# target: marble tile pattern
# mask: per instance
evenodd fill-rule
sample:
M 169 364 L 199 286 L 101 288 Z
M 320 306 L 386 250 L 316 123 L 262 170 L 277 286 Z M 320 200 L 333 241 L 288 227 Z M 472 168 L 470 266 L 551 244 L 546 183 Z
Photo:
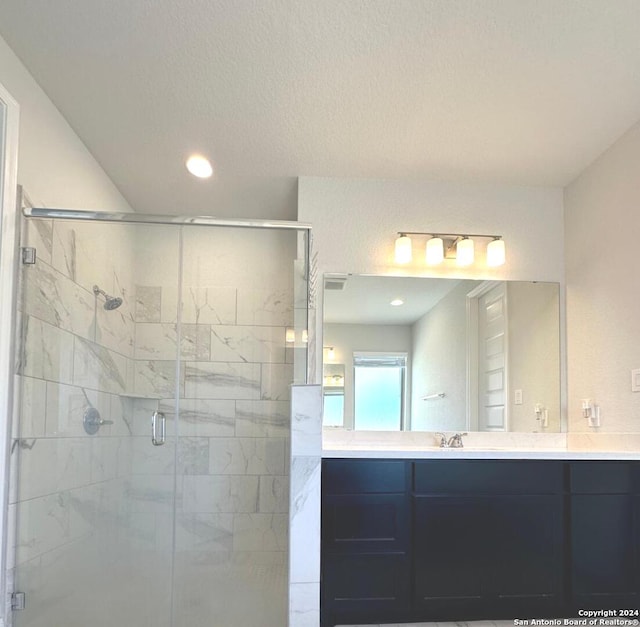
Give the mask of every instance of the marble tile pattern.
M 38 220 L 26 220 L 22 243 L 37 247 L 37 264 L 22 267 L 20 308 L 21 334 L 16 391 L 18 416 L 12 436 L 11 458 L 12 476 L 17 477 L 10 494 L 10 517 L 14 526 L 15 568 L 10 575 L 30 597 L 30 608 L 21 625 L 49 625 L 57 619 L 46 616 L 53 603 L 64 607 L 74 594 L 91 594 L 86 583 L 102 588 L 101 571 L 91 572 L 92 566 L 85 555 L 100 549 L 96 563 L 111 575 L 109 555 L 132 507 L 127 498 L 132 472 L 132 405 L 120 395 L 132 387 L 134 324 L 129 295 L 133 293 L 132 271 L 128 268 L 129 241 L 123 228 L 98 232 L 84 225 Z M 107 312 L 91 290 L 94 283 L 124 300 L 121 308 Z M 106 422 L 95 436 L 88 436 L 82 427 L 83 416 L 86 409 L 95 408 Z M 101 624 L 78 616 L 63 616 L 58 625 Z
M 316 627 L 319 623 L 320 601 L 320 490 L 322 416 L 322 390 L 320 385 L 294 385 L 291 389 L 291 413 L 292 419 L 290 462 L 290 480 L 291 484 L 289 510 L 290 545 L 289 566 L 290 595 L 289 600 L 289 627 Z
M 290 291 L 259 289 L 252 293 L 245 285 L 234 289 L 226 286 L 183 287 L 181 300 L 174 286 L 142 285 L 136 286 L 135 394 L 158 398 L 157 409 L 166 415 L 169 439 L 163 447 L 150 447 L 147 424 L 154 400 L 134 400 L 133 439 L 133 470 L 130 499 L 139 531 L 138 542 L 149 550 L 160 549 L 167 541 L 171 475 L 177 463 L 176 526 L 177 560 L 181 561 L 187 577 L 201 563 L 216 564 L 225 559 L 236 560 L 246 555 L 253 570 L 259 555 L 280 560 L 273 581 L 280 581 L 282 606 L 272 625 L 286 622 L 286 567 L 289 543 L 290 386 L 293 379 L 294 355 L 287 350 L 286 331 L 293 319 L 293 296 Z M 238 622 L 245 609 L 227 610 L 232 623 Z M 179 391 L 180 422 L 175 424 L 176 405 L 173 395 Z M 180 336 L 176 325 L 178 300 L 182 302 Z M 175 356 L 180 355 L 180 378 L 176 381 Z M 256 585 L 245 578 L 240 585 Z
M 180 301 L 182 305 L 181 317 L 182 323 L 193 324 L 230 325 L 236 324 L 237 300 L 237 288 L 223 285 L 213 286 L 185 286 L 181 293 Z M 157 311 L 158 321 L 170 323 L 175 323 L 177 319 L 178 303 L 178 290 L 164 287 L 162 291 L 162 297 L 160 307 Z
M 148 252 L 158 267 L 140 269 L 140 227 L 29 220 L 25 238 L 38 248 L 38 263 L 23 273 L 22 346 L 16 383 L 20 388 L 21 410 L 10 458 L 19 480 L 12 491 L 10 516 L 16 520 L 16 578 L 31 598 L 22 622 L 30 627 L 49 627 L 54 622 L 71 627 L 140 624 L 169 627 L 170 615 L 165 600 L 171 597 L 170 557 L 175 538 L 177 578 L 186 585 L 176 591 L 177 607 L 189 625 L 250 624 L 278 627 L 286 623 L 290 510 L 290 389 L 297 360 L 306 358 L 304 346 L 294 354 L 285 337 L 304 302 L 294 302 L 290 261 L 271 255 L 261 275 L 279 277 L 274 288 L 248 268 L 231 269 L 233 286 L 220 281 L 193 285 L 189 273 L 179 294 L 174 250 Z M 157 410 L 166 415 L 167 437 L 163 447 L 151 444 L 150 415 Z M 86 435 L 81 422 L 88 407 L 97 410 L 105 423 L 96 435 Z M 120 308 L 107 312 L 91 290 L 94 284 L 124 301 Z M 294 488 L 301 491 L 313 469 L 302 470 Z M 241 588 L 248 591 L 239 603 L 229 603 Z M 228 589 L 228 595 L 211 595 L 211 589 Z M 176 393 L 179 397 L 180 420 L 176 422 Z M 154 572 L 154 586 L 148 586 L 148 572 Z M 172 240 L 166 232 L 158 241 Z
M 136 285 L 135 321 L 139 323 L 149 322 L 152 323 L 159 323 L 161 320 L 161 304 L 162 286 L 144 286 Z

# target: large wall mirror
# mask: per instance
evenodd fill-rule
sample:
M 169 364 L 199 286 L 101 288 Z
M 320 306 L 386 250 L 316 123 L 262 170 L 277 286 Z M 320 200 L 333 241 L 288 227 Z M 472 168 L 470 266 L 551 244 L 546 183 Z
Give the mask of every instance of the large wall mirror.
M 432 278 L 346 275 L 324 276 L 323 343 L 324 426 L 366 430 L 561 432 L 559 285 L 552 282 L 486 281 Z

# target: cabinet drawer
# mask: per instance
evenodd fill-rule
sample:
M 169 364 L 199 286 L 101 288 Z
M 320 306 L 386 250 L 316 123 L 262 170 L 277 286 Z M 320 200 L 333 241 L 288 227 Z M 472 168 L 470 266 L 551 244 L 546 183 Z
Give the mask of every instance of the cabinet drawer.
M 583 494 L 627 494 L 637 491 L 634 485 L 635 466 L 627 462 L 617 462 L 600 461 L 596 462 L 576 462 L 570 464 L 570 484 L 572 493 Z
M 401 493 L 407 490 L 408 463 L 403 460 L 374 460 L 332 459 L 323 461 L 322 474 L 322 489 L 325 494 L 391 493 Z
M 410 535 L 409 526 L 409 503 L 405 494 L 360 494 L 356 495 L 340 495 L 326 496 L 322 505 L 322 541 L 324 550 L 334 552 L 364 552 L 403 551 L 408 548 Z
M 410 577 L 409 559 L 405 553 L 383 554 L 334 555 L 326 556 L 323 562 L 322 598 L 323 608 L 339 611 L 359 610 L 364 613 L 371 611 L 406 607 L 409 601 Z
M 432 494 L 465 495 L 490 494 L 544 494 L 561 493 L 563 488 L 562 462 L 496 461 L 475 460 L 443 461 L 415 461 L 413 489 L 415 494 Z

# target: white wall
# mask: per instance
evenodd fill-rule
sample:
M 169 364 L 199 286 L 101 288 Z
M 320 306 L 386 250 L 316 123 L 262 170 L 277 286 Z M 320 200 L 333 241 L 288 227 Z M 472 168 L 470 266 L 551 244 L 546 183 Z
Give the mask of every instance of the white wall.
M 336 323 L 324 325 L 324 345 L 334 347 L 335 357 L 332 363 L 344 364 L 345 368 L 344 395 L 344 425 L 348 428 L 353 428 L 354 422 L 354 388 L 353 353 L 359 351 L 402 352 L 407 353 L 407 399 L 411 399 L 411 367 L 412 331 L 410 325 L 391 325 L 341 324 Z M 405 419 L 410 425 L 410 405 L 407 401 Z
M 314 249 L 318 252 L 319 271 L 386 274 L 409 274 L 427 276 L 456 276 L 466 278 L 492 278 L 562 282 L 564 277 L 562 195 L 561 189 L 416 181 L 300 177 L 298 220 L 313 223 Z M 499 269 L 489 270 L 481 266 L 462 271 L 451 265 L 428 269 L 420 261 L 407 268 L 393 264 L 393 249 L 396 233 L 402 229 L 416 231 L 503 234 L 507 249 L 507 263 Z
M 298 220 L 313 224 L 313 249 L 317 254 L 319 276 L 326 272 L 372 274 L 439 276 L 480 279 L 534 280 L 561 283 L 561 316 L 564 315 L 563 285 L 564 281 L 563 192 L 560 188 L 543 188 L 422 181 L 350 179 L 301 177 L 299 181 Z M 506 239 L 507 263 L 498 269 L 487 269 L 482 262 L 484 250 L 480 247 L 478 256 L 480 263 L 464 271 L 450 263 L 434 268 L 428 268 L 418 259 L 410 267 L 394 265 L 393 248 L 397 232 L 404 229 L 410 231 L 501 234 Z M 320 306 L 316 331 L 322 338 Z
M 132 211 L 131 208 L 87 149 L 6 43 L 0 37 L 0 83 L 20 106 L 17 183 L 22 185 L 34 204 L 55 207 Z M 51 261 L 55 244 L 50 229 L 45 233 L 34 228 L 39 234 L 39 258 Z M 92 478 L 103 456 L 99 454 L 93 457 L 95 463 L 89 466 Z M 27 402 L 36 407 L 39 397 L 35 395 L 26 395 Z M 38 420 L 44 421 L 44 410 L 38 405 L 36 413 Z M 33 378 L 40 392 L 45 384 L 44 379 Z M 69 287 L 75 279 L 67 281 L 63 271 L 59 278 Z M 8 371 L 6 356 L 0 356 L 4 361 L 0 371 Z M 57 469 L 45 464 L 48 472 L 54 477 Z M 3 208 L 5 212 L 14 211 L 14 203 Z M 53 299 L 50 304 L 63 304 L 59 299 Z M 8 213 L 3 216 L 3 224 L 8 223 Z M 6 484 L 6 477 L 0 475 L 0 481 Z M 23 526 L 22 532 L 29 534 L 29 529 Z M 9 556 L 9 568 L 11 568 L 13 556 Z M 55 514 L 49 514 L 48 520 L 55 518 Z M 72 315 L 79 315 L 77 306 Z M 41 352 L 35 359 L 43 359 Z M 92 303 L 92 293 L 87 300 Z M 43 443 L 38 449 L 47 447 Z
M 413 325 L 412 418 L 412 429 L 430 431 L 465 431 L 467 422 L 466 401 L 467 391 L 466 382 L 467 360 L 467 293 L 477 284 L 464 281 L 458 286 Z M 445 398 L 422 401 L 423 396 L 435 394 L 444 392 Z
M 632 393 L 630 389 L 630 369 L 640 368 L 640 348 L 638 326 L 640 318 L 640 299 L 638 293 L 638 239 L 640 235 L 640 122 L 632 128 L 588 168 L 565 191 L 565 216 L 567 279 L 568 376 L 569 423 L 571 431 L 588 431 L 586 420 L 580 416 L 580 398 L 591 397 L 601 406 L 601 432 L 638 432 L 640 428 L 640 393 Z
M 556 284 L 514 282 L 507 285 L 509 336 L 508 340 L 509 360 L 509 416 L 510 430 L 518 432 L 559 432 L 561 423 L 559 387 L 560 371 L 558 357 L 560 349 L 560 341 L 558 321 L 559 296 Z M 535 404 L 539 404 L 548 411 L 548 425 L 543 428 L 535 413 Z M 514 404 L 514 392 L 517 388 L 523 391 L 523 402 L 519 405 Z
M 117 211 L 131 211 L 131 207 L 110 180 L 85 146 L 4 40 L 0 36 L 0 82 L 20 105 L 20 121 L 18 183 L 23 186 L 34 204 L 77 209 L 97 209 Z

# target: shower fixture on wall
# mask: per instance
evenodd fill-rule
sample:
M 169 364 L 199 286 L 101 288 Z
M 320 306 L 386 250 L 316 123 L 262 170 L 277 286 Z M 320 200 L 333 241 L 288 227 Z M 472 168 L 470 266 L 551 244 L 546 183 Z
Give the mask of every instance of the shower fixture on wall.
M 93 287 L 93 292 L 96 297 L 100 294 L 105 298 L 105 302 L 103 306 L 105 310 L 112 310 L 116 309 L 121 306 L 123 301 L 122 298 L 110 296 L 105 291 L 101 289 L 95 284 Z

